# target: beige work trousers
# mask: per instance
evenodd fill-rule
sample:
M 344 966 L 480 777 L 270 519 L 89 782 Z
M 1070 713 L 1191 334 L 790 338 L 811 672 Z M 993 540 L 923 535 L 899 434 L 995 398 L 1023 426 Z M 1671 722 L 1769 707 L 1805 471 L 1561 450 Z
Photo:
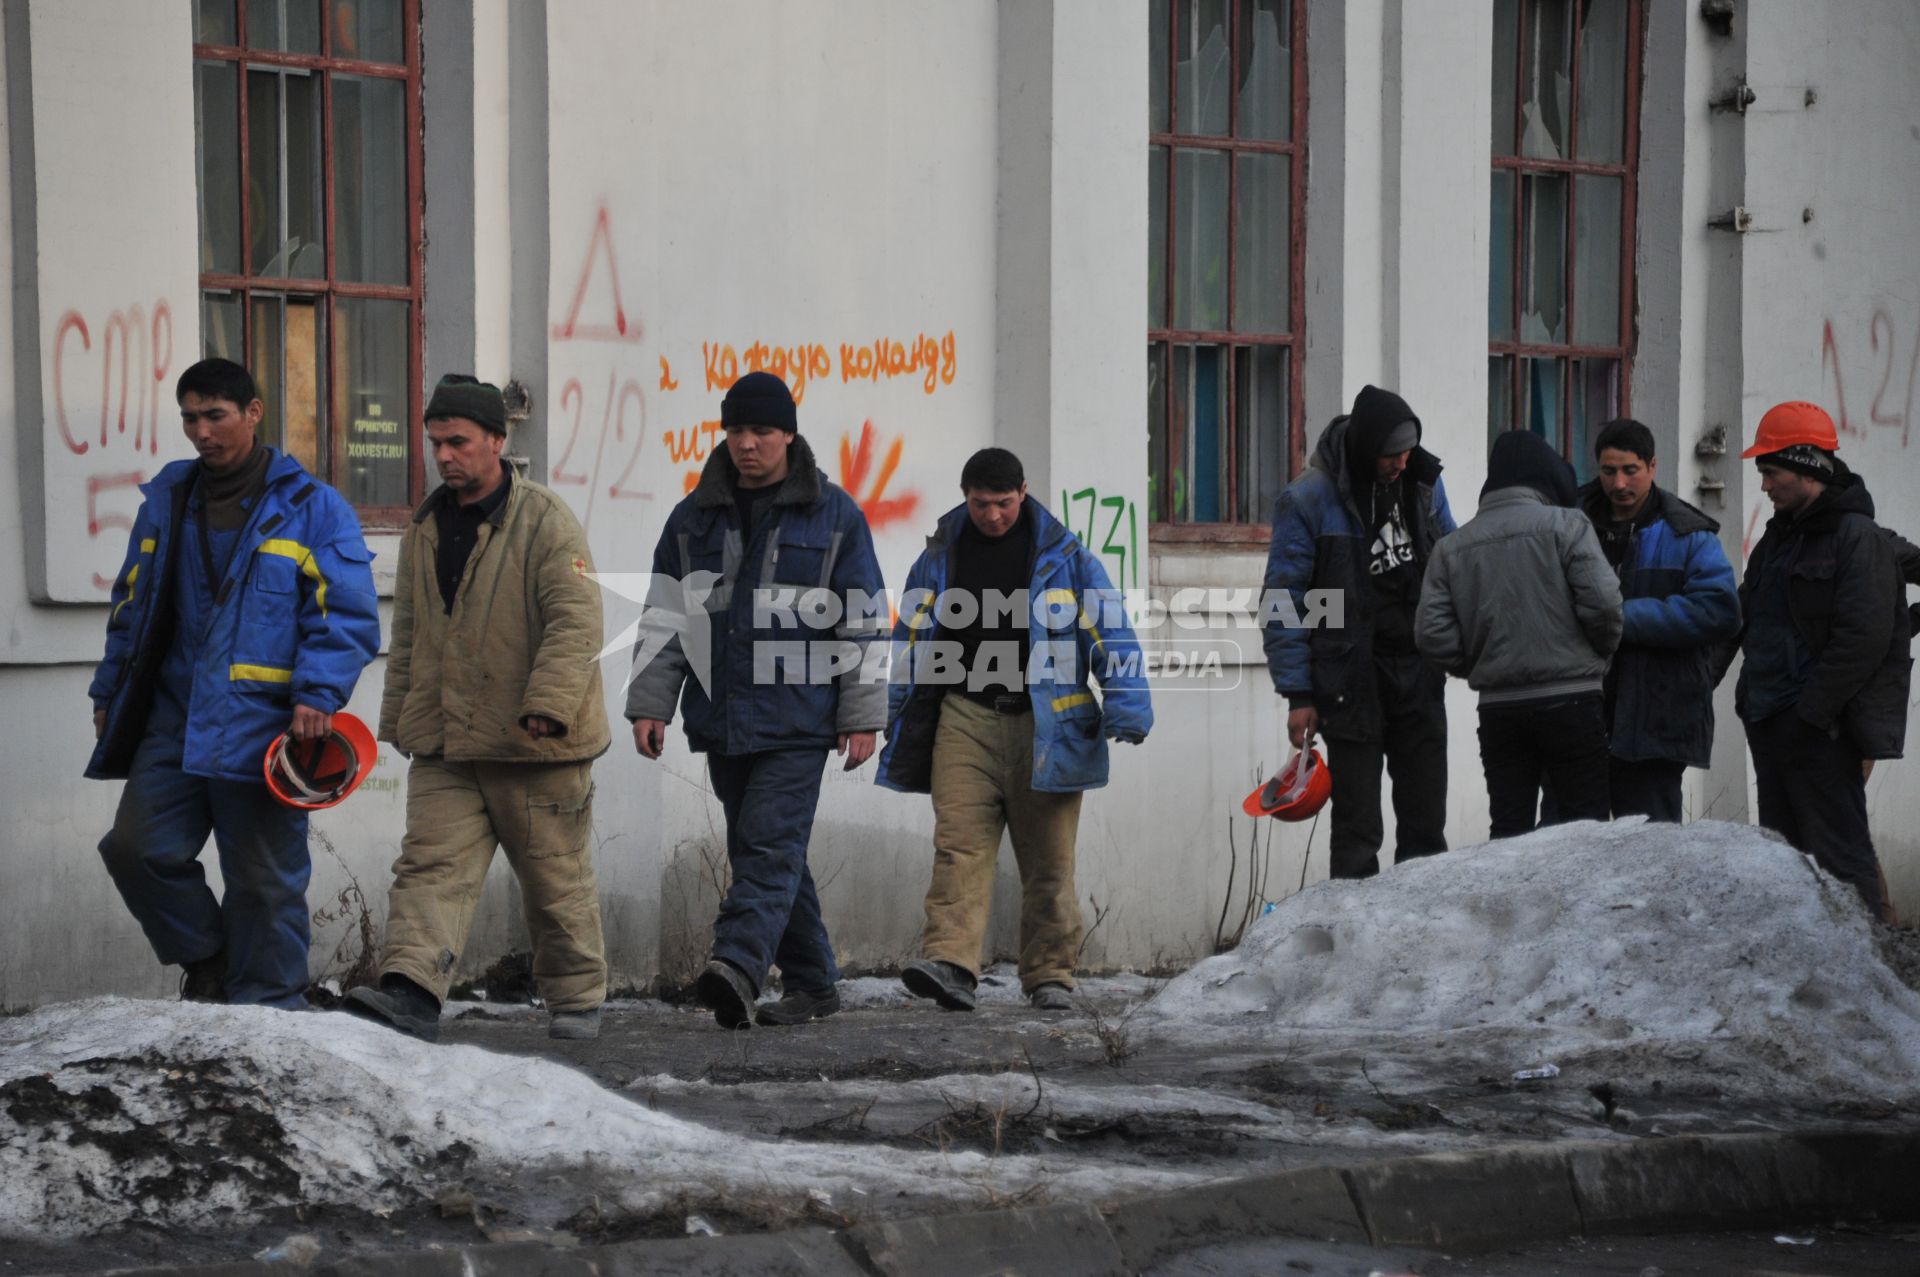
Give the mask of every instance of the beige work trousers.
M 391 890 L 381 973 L 403 975 L 444 1001 L 497 845 L 503 849 L 518 880 L 533 951 L 532 972 L 537 989 L 552 1011 L 583 1011 L 599 1006 L 606 996 L 607 968 L 591 841 L 592 763 L 451 763 L 439 758 L 415 757 L 409 771 L 406 831 Z
M 1019 968 L 1023 989 L 1029 992 L 1045 983 L 1058 983 L 1071 989 L 1082 928 L 1074 884 L 1074 859 L 1081 795 L 1038 792 L 1031 787 L 1034 722 L 1032 713 L 1002 714 L 951 692 L 944 698 L 935 739 L 932 769 L 935 857 L 931 886 L 925 904 L 924 956 L 949 962 L 978 975 L 989 916 L 996 863 L 1003 831 L 1010 831 L 1022 885 Z

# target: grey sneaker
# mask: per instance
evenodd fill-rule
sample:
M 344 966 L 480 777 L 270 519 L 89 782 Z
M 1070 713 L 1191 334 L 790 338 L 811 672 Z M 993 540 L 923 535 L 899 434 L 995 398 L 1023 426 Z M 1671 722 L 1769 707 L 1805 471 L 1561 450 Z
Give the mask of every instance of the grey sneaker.
M 933 999 L 943 1009 L 953 1011 L 973 1011 L 976 1006 L 975 988 L 976 980 L 972 974 L 956 964 L 940 960 L 922 959 L 908 964 L 902 970 L 901 979 L 905 988 L 915 996 Z
M 832 1015 L 841 1008 L 837 989 L 831 987 L 823 991 L 812 991 L 797 989 L 787 990 L 778 1001 L 758 1008 L 755 1019 L 762 1026 L 784 1026 L 797 1025 Z
M 439 1033 L 441 1004 L 432 994 L 404 976 L 390 974 L 382 977 L 380 987 L 359 986 L 349 991 L 341 1005 L 348 1013 L 384 1024 L 402 1033 L 426 1042 L 436 1042 Z
M 749 1028 L 757 991 L 746 974 L 732 964 L 722 959 L 712 959 L 695 982 L 695 998 L 701 1005 L 713 1011 L 716 1021 L 726 1030 Z
M 1064 985 L 1054 982 L 1047 982 L 1036 987 L 1028 993 L 1029 1003 L 1037 1010 L 1045 1012 L 1060 1012 L 1073 1010 L 1071 991 Z
M 573 1011 L 555 1011 L 551 1013 L 548 1034 L 551 1039 L 566 1040 L 595 1040 L 600 1035 L 601 1009 L 597 1006 L 589 1009 Z

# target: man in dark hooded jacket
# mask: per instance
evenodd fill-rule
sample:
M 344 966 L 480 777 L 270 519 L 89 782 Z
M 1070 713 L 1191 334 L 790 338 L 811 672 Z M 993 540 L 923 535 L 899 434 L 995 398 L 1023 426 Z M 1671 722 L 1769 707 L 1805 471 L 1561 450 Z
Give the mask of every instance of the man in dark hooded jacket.
M 1383 760 L 1393 780 L 1397 861 L 1445 851 L 1446 766 L 1445 677 L 1414 648 L 1413 623 L 1424 573 L 1436 542 L 1455 529 L 1435 456 L 1419 446 L 1422 424 L 1399 395 L 1368 385 L 1357 394 L 1350 414 L 1335 419 L 1321 435 L 1309 467 L 1276 501 L 1265 590 L 1290 594 L 1296 616 L 1305 616 L 1308 591 L 1339 591 L 1343 596 L 1343 626 L 1304 629 L 1277 615 L 1266 625 L 1264 645 L 1276 691 L 1289 701 L 1288 736 L 1293 748 L 1305 748 L 1317 731 L 1327 738 L 1332 785 L 1331 877 L 1357 878 L 1375 875 L 1384 836 L 1379 781 Z
M 1874 521 L 1874 504 L 1862 481 L 1837 457 L 1838 437 L 1830 417 L 1814 404 L 1791 402 L 1777 405 L 1761 418 L 1754 445 L 1741 455 L 1754 460 L 1775 513 L 1749 557 L 1740 593 L 1746 624 L 1740 646 L 1745 658 L 1736 689 L 1736 709 L 1745 726 L 1754 764 L 1760 821 L 1858 891 L 1875 917 L 1884 916 L 1886 901 L 1867 817 L 1863 761 L 1902 756 L 1911 670 L 1908 617 L 1895 546 Z M 1720 673 L 1731 663 L 1731 649 L 1722 653 Z
M 1603 679 L 1624 627 L 1620 586 L 1586 515 L 1577 509 L 1574 471 L 1543 438 L 1526 431 L 1507 431 L 1494 444 L 1477 514 L 1455 534 L 1437 546 L 1424 583 L 1415 630 L 1420 652 L 1479 692 L 1481 754 L 1488 787 L 1492 838 L 1511 837 L 1534 829 L 1543 771 L 1556 822 L 1609 817 L 1608 743 L 1602 703 Z

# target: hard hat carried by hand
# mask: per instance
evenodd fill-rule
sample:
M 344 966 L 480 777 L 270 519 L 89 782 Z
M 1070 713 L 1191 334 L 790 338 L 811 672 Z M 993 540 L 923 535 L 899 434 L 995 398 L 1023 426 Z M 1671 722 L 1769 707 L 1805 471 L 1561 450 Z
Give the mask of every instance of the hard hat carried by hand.
M 1758 424 L 1753 445 L 1741 453 L 1742 459 L 1763 456 L 1798 445 L 1807 445 L 1831 453 L 1839 449 L 1836 427 L 1828 413 L 1815 404 L 1802 401 L 1788 401 L 1776 405 L 1765 413 Z
M 341 803 L 367 778 L 378 756 L 378 745 L 370 729 L 356 716 L 341 711 L 331 716 L 332 727 L 329 735 L 314 741 L 297 741 L 284 732 L 271 743 L 264 758 L 265 779 L 270 792 L 281 804 L 303 810 L 321 810 Z
M 1269 780 L 1253 790 L 1243 802 L 1243 812 L 1252 817 L 1271 816 L 1279 820 L 1292 822 L 1310 819 L 1322 809 L 1331 795 L 1331 775 L 1317 748 L 1295 752 L 1287 764 Z

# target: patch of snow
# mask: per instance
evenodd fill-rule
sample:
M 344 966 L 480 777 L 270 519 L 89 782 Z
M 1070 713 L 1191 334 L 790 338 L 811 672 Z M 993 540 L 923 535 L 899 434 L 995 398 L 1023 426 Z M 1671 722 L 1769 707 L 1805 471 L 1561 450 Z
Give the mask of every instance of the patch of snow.
M 654 1211 L 670 1201 L 795 1197 L 815 1189 L 962 1201 L 1041 1185 L 1071 1197 L 1143 1191 L 1192 1181 L 1191 1174 L 1091 1168 L 1046 1159 L 761 1142 L 656 1113 L 559 1062 L 496 1054 L 474 1046 L 422 1044 L 351 1016 L 105 998 L 55 1006 L 0 1022 L 0 1235 L 75 1235 L 134 1222 L 215 1228 L 252 1219 L 268 1208 L 302 1202 L 384 1209 L 428 1196 L 443 1186 L 560 1172 L 635 1211 Z
M 1238 950 L 1205 960 L 1172 981 L 1133 1021 L 1143 1037 L 1271 1047 L 1329 1036 L 1435 1039 L 1435 1059 L 1475 1038 L 1505 1053 L 1480 1063 L 1501 1076 L 1544 1061 L 1645 1059 L 1714 1080 L 1730 1094 L 1749 1089 L 1791 1099 L 1920 1099 L 1920 997 L 1882 961 L 1860 897 L 1773 835 L 1749 826 L 1703 821 L 1684 826 L 1623 821 L 1566 825 L 1408 863 L 1370 880 L 1323 883 L 1286 900 L 1253 923 Z

